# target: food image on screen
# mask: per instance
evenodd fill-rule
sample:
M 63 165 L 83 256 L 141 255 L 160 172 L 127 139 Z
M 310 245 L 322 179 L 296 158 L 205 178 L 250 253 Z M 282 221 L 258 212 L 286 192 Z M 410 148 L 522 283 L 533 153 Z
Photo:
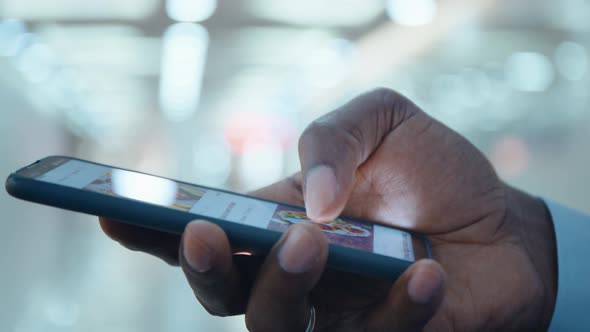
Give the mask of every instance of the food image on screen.
M 359 221 L 354 221 L 340 218 L 328 223 L 313 223 L 323 231 L 330 242 L 341 245 L 368 251 L 373 251 L 373 227 L 371 224 Z M 279 205 L 276 210 L 274 215 L 268 226 L 268 229 L 282 232 L 286 231 L 290 225 L 302 222 L 311 222 L 305 212 L 292 207 L 287 207 Z
M 184 185 L 186 184 L 179 184 L 177 194 L 175 202 L 172 207 L 180 210 L 187 211 L 191 209 L 199 200 L 205 193 L 205 190 L 194 186 Z
M 84 189 L 101 193 L 116 196 L 116 195 L 113 191 L 111 172 L 110 171 L 105 173 L 101 176 L 101 177 L 93 181 L 85 187 L 84 188 Z

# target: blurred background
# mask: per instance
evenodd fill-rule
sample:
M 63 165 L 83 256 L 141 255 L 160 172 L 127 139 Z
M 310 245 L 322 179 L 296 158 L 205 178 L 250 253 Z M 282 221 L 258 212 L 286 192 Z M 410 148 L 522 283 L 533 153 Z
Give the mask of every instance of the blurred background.
M 95 0 L 0 0 L 0 175 L 5 176 L 17 168 L 50 154 L 65 154 L 211 186 L 243 191 L 266 185 L 298 170 L 297 137 L 309 122 L 364 91 L 381 85 L 406 94 L 425 110 L 474 142 L 493 162 L 503 179 L 535 194 L 555 199 L 590 214 L 590 67 L 590 2 L 585 0 L 323 0 L 247 0 Z M 211 318 L 196 302 L 180 271 L 142 253 L 129 252 L 102 234 L 95 218 L 18 201 L 0 190 L 0 331 L 245 331 L 243 318 Z

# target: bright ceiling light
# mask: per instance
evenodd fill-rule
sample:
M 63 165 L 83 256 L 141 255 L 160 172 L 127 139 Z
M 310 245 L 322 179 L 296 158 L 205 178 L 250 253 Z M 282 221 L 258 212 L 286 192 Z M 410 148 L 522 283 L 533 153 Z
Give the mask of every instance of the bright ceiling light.
M 268 0 L 251 0 L 243 3 L 247 3 L 247 10 L 253 15 L 257 17 L 269 20 L 274 20 L 296 25 L 317 26 L 354 26 L 366 24 L 377 18 L 383 12 L 383 4 L 382 0 L 325 0 L 321 1 L 311 0 L 285 1 Z
M 39 1 L 35 0 L 4 0 L 0 2 L 0 11 L 3 17 L 16 17 L 27 20 L 64 20 L 71 19 L 75 20 L 122 19 L 126 19 L 136 20 L 145 19 L 156 13 L 160 5 L 160 0 L 112 0 L 90 1 L 66 0 Z
M 437 12 L 437 3 L 433 0 L 388 0 L 387 3 L 386 9 L 389 16 L 394 22 L 404 26 L 420 26 L 425 25 L 433 21 Z
M 548 58 L 542 54 L 534 52 L 518 52 L 513 54 L 508 58 L 505 69 L 505 74 L 511 86 L 517 90 L 527 92 L 539 92 L 547 90 L 554 80 L 554 70 L 552 65 Z
M 172 121 L 183 121 L 189 118 L 199 105 L 200 94 L 209 39 L 207 30 L 200 25 L 189 23 L 178 23 L 169 27 L 164 36 L 160 88 L 160 104 L 166 117 Z
M 166 3 L 166 10 L 169 17 L 174 20 L 182 22 L 198 22 L 206 20 L 213 15 L 217 6 L 217 0 L 168 0 Z

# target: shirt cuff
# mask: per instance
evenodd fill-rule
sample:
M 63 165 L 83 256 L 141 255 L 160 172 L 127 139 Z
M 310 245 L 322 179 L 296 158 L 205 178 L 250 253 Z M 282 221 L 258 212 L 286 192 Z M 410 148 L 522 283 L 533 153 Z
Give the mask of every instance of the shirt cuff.
M 558 277 L 558 283 L 556 303 L 549 331 L 553 332 L 562 331 L 590 331 L 590 260 L 588 256 L 590 252 L 590 217 L 556 203 L 549 200 L 544 200 L 552 217 L 555 234 L 557 253 Z

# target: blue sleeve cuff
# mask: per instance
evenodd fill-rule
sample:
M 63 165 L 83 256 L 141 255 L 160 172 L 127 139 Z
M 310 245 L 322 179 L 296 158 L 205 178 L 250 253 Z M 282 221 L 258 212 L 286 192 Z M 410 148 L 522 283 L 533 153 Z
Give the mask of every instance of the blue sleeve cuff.
M 549 330 L 553 332 L 562 331 L 590 331 L 590 256 L 590 217 L 550 201 L 544 200 L 552 217 L 555 234 L 557 252 L 558 274 L 558 284 L 556 304 Z

